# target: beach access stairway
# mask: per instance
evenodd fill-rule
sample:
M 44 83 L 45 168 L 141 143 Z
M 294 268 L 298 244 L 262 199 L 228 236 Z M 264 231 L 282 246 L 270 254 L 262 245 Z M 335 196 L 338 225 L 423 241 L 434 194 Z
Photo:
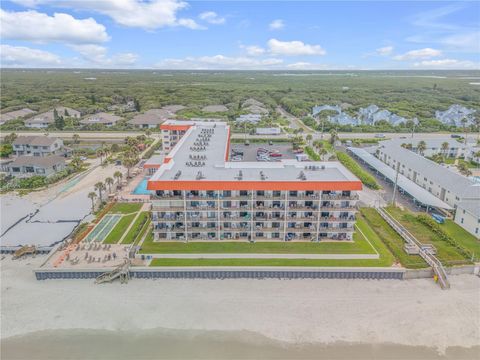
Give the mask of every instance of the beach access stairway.
M 129 266 L 130 268 L 130 260 L 126 259 L 124 263 L 120 265 L 112 271 L 108 272 L 102 274 L 96 278 L 95 283 L 98 284 L 109 282 L 111 282 L 116 279 L 120 278 L 121 283 L 127 283 L 130 277 Z
M 28 254 L 34 255 L 36 252 L 36 248 L 35 246 L 31 246 L 25 245 L 27 246 L 23 246 L 19 249 L 14 252 L 13 259 L 17 259 L 25 255 L 30 255 Z
M 419 241 L 401 224 L 383 208 L 379 207 L 375 207 L 375 208 L 382 218 L 402 237 L 410 248 L 416 248 L 416 252 L 432 267 L 434 273 L 437 277 L 440 285 L 442 289 L 446 289 L 450 288 L 450 284 L 448 280 L 446 272 L 442 264 L 434 254 L 431 246 L 427 246 Z

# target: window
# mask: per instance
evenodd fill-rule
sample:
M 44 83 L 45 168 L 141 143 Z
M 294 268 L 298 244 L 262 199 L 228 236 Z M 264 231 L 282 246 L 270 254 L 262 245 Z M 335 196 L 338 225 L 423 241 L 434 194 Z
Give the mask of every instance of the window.
M 461 219 L 461 224 L 465 223 L 464 222 L 464 218 Z

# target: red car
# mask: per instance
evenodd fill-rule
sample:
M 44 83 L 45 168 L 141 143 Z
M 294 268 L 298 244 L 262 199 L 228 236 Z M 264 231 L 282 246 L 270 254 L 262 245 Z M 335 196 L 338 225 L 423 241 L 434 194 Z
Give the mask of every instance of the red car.
M 281 157 L 284 156 L 280 153 L 270 153 L 270 157 Z

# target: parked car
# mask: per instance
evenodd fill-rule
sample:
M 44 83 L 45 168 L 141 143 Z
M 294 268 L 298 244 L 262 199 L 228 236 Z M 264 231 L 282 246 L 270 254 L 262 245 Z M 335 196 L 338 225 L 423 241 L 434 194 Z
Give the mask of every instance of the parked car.
M 451 134 L 451 136 L 450 134 L 451 138 L 461 138 L 461 136 L 457 134 Z
M 385 138 L 385 135 L 381 133 L 378 133 L 373 137 L 378 138 Z

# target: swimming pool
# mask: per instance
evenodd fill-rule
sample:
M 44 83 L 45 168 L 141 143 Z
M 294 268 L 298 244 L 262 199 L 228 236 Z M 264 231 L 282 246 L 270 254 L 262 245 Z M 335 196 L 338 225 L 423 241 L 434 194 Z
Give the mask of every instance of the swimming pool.
M 148 178 L 144 178 L 135 188 L 132 194 L 139 195 L 151 195 L 151 191 L 149 190 L 147 190 L 147 186 Z

